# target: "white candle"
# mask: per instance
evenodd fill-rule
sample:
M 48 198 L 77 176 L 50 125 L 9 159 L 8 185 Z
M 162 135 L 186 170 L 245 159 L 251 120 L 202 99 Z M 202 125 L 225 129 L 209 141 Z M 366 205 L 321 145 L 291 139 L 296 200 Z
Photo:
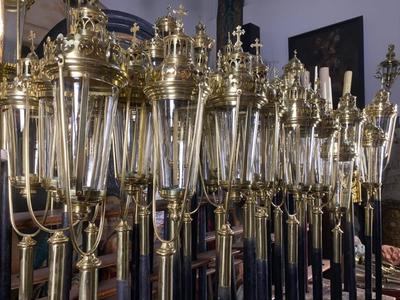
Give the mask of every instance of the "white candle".
M 342 95 L 344 95 L 348 93 L 351 93 L 352 75 L 352 71 L 348 71 L 350 70 L 346 71 L 344 75 L 343 90 Z
M 327 97 L 326 104 L 328 109 L 331 110 L 333 109 L 333 105 L 332 92 L 331 77 L 330 76 L 328 80 L 327 91 Z
M 329 79 L 329 68 L 327 67 L 321 67 L 319 71 L 319 75 L 321 92 L 321 96 L 323 99 L 327 99 L 328 95 L 328 89 L 327 91 Z

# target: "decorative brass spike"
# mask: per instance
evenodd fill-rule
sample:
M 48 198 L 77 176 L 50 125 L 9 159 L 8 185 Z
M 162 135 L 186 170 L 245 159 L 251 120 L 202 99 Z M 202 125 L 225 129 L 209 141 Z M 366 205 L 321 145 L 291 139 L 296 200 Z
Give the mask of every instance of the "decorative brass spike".
M 176 16 L 177 14 L 179 22 L 182 22 L 184 15 L 185 17 L 188 13 L 187 11 L 182 4 L 180 4 L 177 9 L 173 9 L 172 11 Z
M 137 40 L 137 36 L 136 38 L 137 33 L 140 29 L 140 26 L 135 22 L 131 28 L 130 27 L 130 31 L 133 35 L 132 37 L 132 41 L 134 44 Z
M 30 49 L 32 53 L 33 51 L 34 53 L 35 48 L 34 43 L 34 41 L 36 37 L 36 33 L 32 30 L 30 30 L 29 34 L 28 39 L 31 43 Z
M 241 36 L 244 35 L 245 31 L 239 24 L 236 28 L 236 29 L 233 33 L 234 36 L 236 36 L 236 40 L 237 38 L 235 45 L 234 45 L 236 49 L 242 48 L 241 47 L 243 43 L 241 41 Z
M 258 56 L 260 55 L 260 51 L 263 46 L 263 45 L 257 37 L 255 40 L 255 43 L 253 43 L 249 46 L 252 48 L 256 48 L 256 55 Z

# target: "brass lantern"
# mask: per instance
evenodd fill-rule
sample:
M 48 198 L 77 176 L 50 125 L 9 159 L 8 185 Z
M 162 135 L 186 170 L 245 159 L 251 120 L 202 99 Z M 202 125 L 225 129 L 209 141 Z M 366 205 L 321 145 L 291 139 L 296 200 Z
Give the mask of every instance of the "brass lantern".
M 131 29 L 133 35 L 131 45 L 128 49 L 129 60 L 128 71 L 129 81 L 128 86 L 123 89 L 118 104 L 113 135 L 114 170 L 121 187 L 121 191 L 127 195 L 123 200 L 121 220 L 116 229 L 118 233 L 118 255 L 117 274 L 119 286 L 124 285 L 124 293 L 118 294 L 127 296 L 129 273 L 129 231 L 132 229 L 132 245 L 139 241 L 146 246 L 140 249 L 141 255 L 147 257 L 149 253 L 149 213 L 146 201 L 143 195 L 150 181 L 150 172 L 152 157 L 152 129 L 151 106 L 144 94 L 145 77 L 146 65 L 149 63 L 143 48 L 143 43 L 137 39 L 136 34 L 139 30 L 139 26 L 135 22 Z M 138 261 L 139 255 L 132 255 L 132 283 L 142 299 L 144 297 L 137 287 L 139 281 L 149 281 L 149 278 L 142 278 L 145 274 L 139 275 L 139 266 L 145 259 Z M 127 218 L 128 208 L 132 198 L 134 203 L 134 217 L 132 228 L 128 225 Z
M 192 197 L 196 191 L 204 100 L 208 91 L 203 81 L 198 82 L 193 61 L 193 39 L 184 33 L 182 18 L 187 12 L 180 6 L 173 12 L 180 17 L 176 22 L 176 27 L 163 37 L 164 58 L 161 64 L 150 67 L 146 74 L 146 86 L 143 93 L 151 100 L 154 137 L 153 154 L 154 167 L 153 218 L 155 213 L 156 205 L 156 191 L 164 199 L 168 201 L 168 241 L 161 238 L 156 230 L 155 232 L 159 240 L 163 242 L 161 247 L 157 253 L 161 256 L 162 267 L 160 267 L 160 271 L 170 263 L 175 273 L 179 271 L 180 256 L 179 245 L 179 230 L 183 222 L 183 216 L 187 217 L 188 211 L 188 199 Z M 171 295 L 176 296 L 180 291 L 178 283 L 170 279 L 160 281 L 159 296 L 169 300 Z M 167 274 L 160 274 L 160 278 L 165 276 Z
M 399 67 L 400 63 L 395 57 L 394 49 L 394 45 L 389 45 L 386 59 L 379 64 L 378 70 L 376 77 L 381 80 L 381 88 L 377 93 L 372 102 L 366 106 L 365 111 L 366 118 L 372 121 L 372 122 L 383 130 L 388 139 L 385 146 L 385 164 L 389 161 L 391 149 L 393 142 L 394 131 L 397 112 L 397 105 L 390 102 L 390 90 L 396 78 L 400 73 Z
M 223 213 L 225 217 L 222 222 L 229 222 L 226 218 L 232 200 L 238 200 L 242 192 L 246 199 L 245 210 L 245 225 L 246 255 L 251 261 L 245 259 L 246 279 L 253 278 L 250 273 L 255 270 L 255 232 L 254 228 L 255 202 L 255 196 L 251 188 L 253 183 L 258 180 L 256 176 L 256 152 L 258 145 L 258 134 L 260 123 L 260 108 L 265 104 L 266 100 L 262 95 L 256 93 L 256 85 L 252 65 L 252 56 L 242 50 L 241 36 L 244 32 L 239 25 L 233 33 L 237 40 L 232 46 L 230 40 L 225 48 L 224 56 L 219 58 L 219 70 L 213 77 L 213 92 L 206 105 L 206 117 L 204 133 L 205 144 L 204 152 L 208 156 L 206 160 L 209 168 L 206 172 L 206 181 L 210 183 L 214 182 L 224 200 Z M 228 282 L 230 286 L 231 274 L 219 273 L 225 277 L 219 279 L 219 293 L 224 293 L 230 289 L 224 284 Z M 222 227 L 216 229 L 221 231 L 221 239 L 232 238 L 224 233 L 228 230 L 230 224 L 226 223 L 223 232 Z M 220 246 L 218 250 L 221 255 L 227 251 L 221 248 L 230 244 L 219 239 Z M 222 207 L 218 206 L 216 212 L 216 225 L 221 225 L 218 219 Z M 219 268 L 223 271 L 227 262 L 221 260 Z M 248 287 L 245 283 L 245 294 L 248 294 Z
M 111 35 L 106 31 L 107 17 L 98 7 L 97 1 L 85 1 L 78 3 L 76 8 L 69 8 L 70 21 L 67 37 L 60 35 L 53 41 L 47 40 L 44 53 L 45 65 L 44 69 L 55 87 L 56 93 L 56 113 L 59 141 L 57 145 L 57 162 L 59 181 L 59 194 L 61 199 L 66 205 L 68 210 L 69 224 L 73 224 L 77 221 L 88 220 L 89 216 L 100 210 L 100 229 L 90 245 L 88 251 L 82 250 L 77 242 L 77 235 L 72 228 L 71 233 L 71 241 L 76 251 L 83 257 L 78 264 L 81 273 L 80 298 L 85 299 L 95 299 L 97 291 L 97 269 L 101 262 L 94 255 L 101 236 L 104 224 L 105 202 L 105 184 L 110 152 L 112 130 L 117 107 L 119 90 L 127 83 L 126 65 L 127 55 Z
M 392 147 L 397 113 L 397 105 L 390 102 L 390 90 L 396 78 L 399 74 L 399 61 L 395 58 L 394 45 L 389 45 L 386 59 L 379 64 L 376 76 L 381 82 L 381 88 L 377 93 L 372 102 L 365 109 L 366 118 L 381 129 L 384 133 L 387 140 L 384 146 L 384 167 L 386 167 L 389 161 Z M 382 233 L 381 224 L 382 220 L 381 211 L 381 182 L 379 182 L 374 199 L 374 231 L 376 235 L 373 239 L 374 243 L 374 250 L 376 262 L 375 264 L 376 286 L 376 291 L 377 299 L 382 298 L 382 257 L 381 253 L 382 239 Z
M 367 188 L 368 197 L 365 203 L 365 263 L 365 289 L 366 297 L 372 298 L 372 240 L 377 238 L 373 234 L 373 225 L 374 221 L 373 214 L 373 206 L 375 201 L 380 201 L 378 198 L 384 167 L 385 148 L 386 138 L 384 131 L 371 122 L 367 122 L 363 129 L 361 161 L 361 173 L 363 177 L 363 184 Z

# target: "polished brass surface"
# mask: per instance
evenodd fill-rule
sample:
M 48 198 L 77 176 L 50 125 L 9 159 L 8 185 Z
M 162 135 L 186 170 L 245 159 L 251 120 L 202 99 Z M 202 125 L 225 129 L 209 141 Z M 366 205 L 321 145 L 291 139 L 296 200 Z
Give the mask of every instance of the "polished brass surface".
M 266 209 L 262 207 L 258 207 L 255 215 L 256 227 L 256 259 L 260 260 L 264 260 L 266 261 L 268 257 L 267 248 L 267 243 L 266 241 L 268 232 L 267 231 L 267 211 Z
M 314 249 L 322 249 L 322 217 L 323 211 L 322 213 L 320 194 L 317 194 L 315 197 L 314 204 L 312 208 L 312 244 Z
M 192 219 L 190 215 L 190 213 L 186 212 L 183 216 L 183 244 L 182 242 L 183 248 L 183 256 L 187 256 L 191 257 L 192 249 Z
M 275 240 L 276 245 L 281 246 L 282 246 L 283 238 L 283 233 L 282 229 L 283 223 L 283 212 L 281 208 L 280 207 L 276 207 L 274 210 L 274 234 Z
M 144 206 L 140 208 L 139 214 L 140 238 L 139 236 L 140 250 L 140 255 L 145 256 L 143 255 L 147 255 L 150 253 L 150 249 L 149 232 L 150 234 L 149 228 L 150 216 L 150 212 L 147 207 Z
M 95 0 L 92 5 L 70 8 L 70 14 L 69 35 L 65 37 L 61 35 L 54 41 L 48 39 L 44 47 L 45 71 L 52 80 L 59 78 L 57 59 L 61 59 L 64 64 L 64 76 L 68 76 L 76 78 L 87 76 L 92 80 L 96 80 L 97 84 L 112 85 L 122 87 L 127 84 L 127 70 L 128 58 L 124 51 L 106 29 L 108 20 L 106 14 L 99 9 Z
M 89 222 L 89 223 L 85 230 L 86 236 L 86 248 L 88 252 L 94 245 L 96 241 L 97 236 L 99 231 L 99 229 L 95 223 L 93 222 Z
M 19 266 L 20 264 L 19 277 L 19 294 L 18 298 L 22 300 L 31 300 L 33 295 L 32 296 L 33 288 L 33 271 L 34 249 L 35 245 L 36 247 L 37 242 L 30 237 L 24 236 L 18 244 L 20 261 Z
M 63 231 L 56 231 L 51 237 L 48 241 L 49 245 L 49 270 L 48 293 L 48 299 L 55 300 L 63 300 L 63 292 L 66 287 L 64 287 L 65 280 L 64 279 L 66 263 L 66 249 L 69 238 L 64 235 Z
M 288 239 L 288 263 L 297 265 L 298 261 L 298 230 L 299 222 L 296 218 L 296 217 L 292 215 L 290 216 L 289 216 L 287 221 Z
M 101 261 L 93 254 L 83 256 L 77 264 L 77 269 L 78 267 L 80 275 L 79 288 L 79 299 L 86 300 L 97 300 L 98 278 L 98 269 L 101 265 Z
M 364 209 L 365 211 L 365 222 L 364 226 L 365 230 L 365 235 L 370 237 L 372 236 L 373 228 L 373 208 L 369 200 Z
M 158 286 L 158 300 L 173 300 L 173 255 L 176 251 L 173 244 L 169 243 L 163 242 L 160 247 L 156 252 L 160 257 L 159 273 Z
M 256 202 L 253 196 L 247 196 L 246 201 L 243 207 L 244 221 L 244 238 L 251 239 L 255 237 L 255 226 L 254 221 L 255 223 Z
M 117 280 L 129 280 L 129 272 L 130 268 L 129 261 L 129 250 L 130 232 L 131 228 L 127 221 L 121 220 L 115 229 L 117 233 Z
M 232 267 L 232 242 L 234 234 L 229 224 L 224 224 L 218 232 L 219 242 L 219 247 L 218 251 L 219 255 L 219 264 L 218 268 L 219 274 L 218 278 L 219 282 L 218 283 L 219 287 L 227 288 L 231 286 Z
M 340 227 L 340 224 L 339 224 L 335 226 L 332 231 L 333 235 L 333 262 L 336 263 L 340 264 L 341 263 L 342 249 L 342 238 L 343 232 Z

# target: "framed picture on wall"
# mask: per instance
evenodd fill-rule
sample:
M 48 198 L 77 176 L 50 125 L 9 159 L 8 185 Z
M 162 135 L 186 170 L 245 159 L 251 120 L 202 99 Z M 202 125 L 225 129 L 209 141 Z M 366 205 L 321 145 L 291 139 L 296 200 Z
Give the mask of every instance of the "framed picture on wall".
M 364 107 L 365 102 L 364 97 L 364 52 L 363 29 L 363 17 L 361 16 L 321 28 L 295 36 L 289 38 L 289 58 L 293 57 L 293 51 L 297 49 L 297 56 L 311 73 L 311 77 L 313 77 L 313 71 L 315 66 L 322 67 L 329 67 L 332 81 L 332 92 L 334 109 L 336 108 L 339 98 L 342 94 L 342 88 L 344 72 L 347 70 L 353 71 L 352 90 L 352 94 L 357 96 L 357 103 L 359 107 Z

